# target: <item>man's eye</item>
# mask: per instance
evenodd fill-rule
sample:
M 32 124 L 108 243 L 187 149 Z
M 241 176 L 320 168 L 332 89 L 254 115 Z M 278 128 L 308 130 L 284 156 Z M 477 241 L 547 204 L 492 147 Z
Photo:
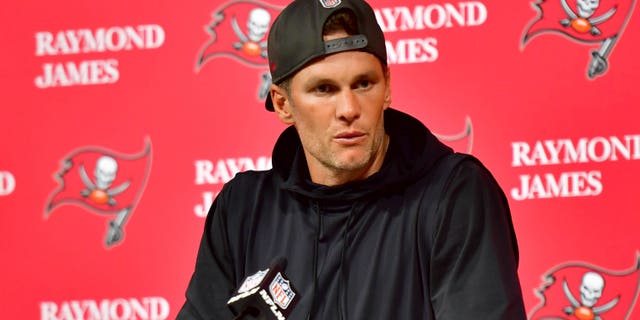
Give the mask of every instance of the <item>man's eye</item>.
M 332 89 L 331 86 L 327 85 L 320 85 L 315 88 L 315 90 L 316 92 L 321 93 L 326 93 L 331 92 Z
M 359 82 L 358 85 L 361 88 L 368 88 L 371 84 L 372 83 L 368 80 L 363 80 Z

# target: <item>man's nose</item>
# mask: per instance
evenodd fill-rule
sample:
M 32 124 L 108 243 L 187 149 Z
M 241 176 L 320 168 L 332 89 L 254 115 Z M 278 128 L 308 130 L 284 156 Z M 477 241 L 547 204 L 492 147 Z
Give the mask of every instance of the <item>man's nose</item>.
M 360 117 L 361 110 L 360 103 L 356 93 L 350 90 L 344 90 L 340 96 L 340 97 L 336 111 L 337 118 L 341 119 L 348 122 L 351 122 Z

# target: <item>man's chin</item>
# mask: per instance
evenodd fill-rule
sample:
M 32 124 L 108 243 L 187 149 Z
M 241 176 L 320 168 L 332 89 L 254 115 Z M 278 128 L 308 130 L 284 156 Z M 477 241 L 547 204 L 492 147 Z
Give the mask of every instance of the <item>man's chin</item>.
M 347 172 L 358 171 L 362 170 L 370 165 L 370 157 L 367 157 L 360 155 L 356 156 L 345 157 L 335 162 L 335 168 L 339 170 Z

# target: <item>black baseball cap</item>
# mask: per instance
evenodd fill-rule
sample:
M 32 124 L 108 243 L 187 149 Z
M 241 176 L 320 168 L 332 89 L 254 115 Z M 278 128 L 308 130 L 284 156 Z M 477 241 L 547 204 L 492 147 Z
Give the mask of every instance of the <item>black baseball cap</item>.
M 278 83 L 292 75 L 314 59 L 342 51 L 359 50 L 371 53 L 378 57 L 382 63 L 386 66 L 387 58 L 384 35 L 375 17 L 373 9 L 364 0 L 296 0 L 288 5 L 278 16 L 271 26 L 268 37 L 268 61 L 273 84 Z M 323 27 L 328 18 L 335 12 L 342 10 L 350 10 L 354 15 L 357 22 L 358 34 L 342 38 L 327 41 L 323 41 Z M 274 111 L 273 104 L 268 94 L 265 105 L 267 110 Z

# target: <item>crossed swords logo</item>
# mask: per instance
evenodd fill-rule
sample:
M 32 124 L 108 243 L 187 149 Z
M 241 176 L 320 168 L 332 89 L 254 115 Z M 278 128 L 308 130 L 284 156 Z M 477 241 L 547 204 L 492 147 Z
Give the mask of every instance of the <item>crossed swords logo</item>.
M 613 7 L 600 16 L 592 17 L 593 10 L 586 10 L 583 12 L 575 13 L 566 0 L 561 0 L 561 5 L 568 18 L 560 20 L 560 24 L 564 27 L 570 27 L 580 33 L 584 33 L 588 32 L 595 36 L 602 34 L 596 25 L 600 24 L 610 19 L 616 12 L 616 6 Z M 591 52 L 592 57 L 589 66 L 587 74 L 590 79 L 604 73 L 608 67 L 608 63 L 607 59 L 610 54 L 617 39 L 617 35 L 604 40 L 599 50 Z
M 561 25 L 565 27 L 571 27 L 575 30 L 581 33 L 589 32 L 593 35 L 600 35 L 601 31 L 595 26 L 606 21 L 612 17 L 616 13 L 616 8 L 614 7 L 609 10 L 605 13 L 601 15 L 596 17 L 592 17 L 593 12 L 591 11 L 577 14 L 571 9 L 566 0 L 561 0 L 561 4 L 563 9 L 568 16 L 568 19 L 564 19 L 560 21 Z
M 619 301 L 619 297 L 616 297 L 607 303 L 603 305 L 599 306 L 589 306 L 579 302 L 573 295 L 570 290 L 567 282 L 565 278 L 563 281 L 563 290 L 571 306 L 568 306 L 563 309 L 563 312 L 568 315 L 575 315 L 580 319 L 587 319 L 602 320 L 600 314 L 612 309 Z M 604 288 L 604 283 L 602 283 L 602 286 L 594 289 L 601 290 Z M 598 298 L 594 298 L 592 303 L 596 304 L 595 303 L 599 297 Z M 585 290 L 590 290 L 594 288 L 585 288 Z M 583 286 L 587 286 L 587 284 L 583 283 Z
M 262 58 L 267 58 L 267 41 L 255 41 L 249 38 L 241 29 L 235 17 L 231 19 L 232 29 L 240 41 L 233 44 L 234 49 L 238 50 L 242 50 L 248 54 L 257 55 L 259 54 Z
M 87 188 L 81 191 L 81 196 L 90 199 L 97 204 L 107 204 L 110 206 L 116 206 L 116 201 L 115 196 L 127 190 L 131 183 L 129 180 L 126 181 L 117 186 L 112 188 L 111 185 L 117 173 L 117 164 L 116 160 L 108 156 L 103 156 L 97 160 L 95 175 L 95 183 L 91 180 L 86 171 L 84 165 L 79 165 L 79 174 L 82 181 Z M 105 241 L 107 246 L 111 246 L 121 241 L 123 237 L 123 226 L 131 211 L 131 208 L 125 208 L 118 211 L 116 218 L 109 222 L 109 228 Z
M 232 28 L 239 41 L 233 44 L 234 49 L 253 55 L 259 55 L 266 60 L 267 56 L 267 40 L 259 41 L 265 36 L 271 18 L 269 14 L 265 9 L 257 8 L 250 13 L 250 20 L 248 23 L 248 36 L 244 34 L 235 17 L 231 19 Z M 260 85 L 258 89 L 258 98 L 263 101 L 268 95 L 272 79 L 270 73 L 266 72 L 260 73 Z

